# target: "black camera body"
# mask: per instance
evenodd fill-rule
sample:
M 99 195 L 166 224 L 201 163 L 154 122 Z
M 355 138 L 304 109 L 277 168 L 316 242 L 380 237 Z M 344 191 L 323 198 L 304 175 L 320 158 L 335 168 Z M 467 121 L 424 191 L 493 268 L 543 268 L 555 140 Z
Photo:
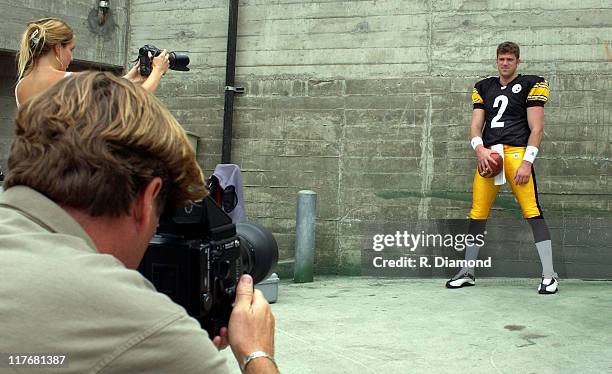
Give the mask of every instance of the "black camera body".
M 140 74 L 143 76 L 149 76 L 152 71 L 152 59 L 161 54 L 162 50 L 159 49 L 152 45 L 145 45 L 139 49 L 138 61 L 140 62 Z M 188 56 L 185 54 L 174 52 L 169 52 L 169 68 L 173 70 L 182 71 L 189 71 L 188 65 L 190 61 Z M 148 56 L 150 52 L 152 57 Z
M 189 315 L 197 319 L 211 338 L 218 335 L 221 328 L 228 326 L 239 278 L 243 273 L 251 274 L 255 284 L 267 278 L 278 261 L 278 249 L 276 241 L 269 230 L 259 225 L 249 223 L 233 225 L 230 217 L 219 207 L 211 197 L 162 215 L 156 235 L 152 239 L 138 270 L 154 284 L 158 291 L 166 294 L 175 302 L 183 306 Z

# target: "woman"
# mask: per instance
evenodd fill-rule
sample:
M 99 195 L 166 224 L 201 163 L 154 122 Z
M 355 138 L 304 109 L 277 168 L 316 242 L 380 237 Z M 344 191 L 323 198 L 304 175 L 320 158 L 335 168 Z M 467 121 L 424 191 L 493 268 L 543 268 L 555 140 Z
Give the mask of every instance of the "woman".
M 71 74 L 65 71 L 73 58 L 73 51 L 75 47 L 75 40 L 73 30 L 62 20 L 55 18 L 45 18 L 29 23 L 22 37 L 18 54 L 18 82 L 15 89 L 15 94 L 17 106 L 33 96 L 43 91 L 57 81 Z M 164 50 L 160 55 L 154 58 L 152 72 L 148 78 L 141 76 L 137 64 L 123 77 L 133 82 L 142 83 L 143 87 L 151 92 L 155 92 L 163 75 L 168 70 L 169 64 L 168 52 Z

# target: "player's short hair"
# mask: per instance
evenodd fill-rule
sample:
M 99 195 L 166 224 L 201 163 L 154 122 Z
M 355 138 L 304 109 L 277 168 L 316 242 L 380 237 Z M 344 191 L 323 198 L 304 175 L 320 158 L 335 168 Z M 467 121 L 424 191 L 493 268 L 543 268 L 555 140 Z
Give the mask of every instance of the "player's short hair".
M 507 53 L 511 53 L 515 55 L 518 60 L 520 57 L 520 50 L 519 45 L 513 42 L 507 41 L 498 45 L 497 50 L 496 56 L 498 56 L 501 54 Z
M 203 174 L 196 161 L 195 154 L 184 130 L 159 100 L 140 86 L 106 72 L 88 72 L 70 76 L 57 82 L 46 91 L 32 98 L 21 106 L 16 118 L 16 138 L 11 148 L 8 162 L 9 172 L 4 183 L 4 188 L 20 185 L 28 186 L 43 194 L 61 206 L 78 209 L 91 216 L 118 216 L 128 213 L 138 195 L 153 178 L 160 177 L 163 182 L 157 201 L 158 213 L 168 204 L 175 205 L 186 201 L 199 199 L 207 194 Z

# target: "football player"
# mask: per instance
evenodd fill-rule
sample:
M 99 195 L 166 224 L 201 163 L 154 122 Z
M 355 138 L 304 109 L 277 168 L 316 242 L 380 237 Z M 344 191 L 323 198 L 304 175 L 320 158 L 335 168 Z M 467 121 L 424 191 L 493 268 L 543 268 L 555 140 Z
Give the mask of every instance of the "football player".
M 520 75 L 517 71 L 520 60 L 519 46 L 512 42 L 505 42 L 498 45 L 496 63 L 500 77 L 492 77 L 479 81 L 475 86 L 472 93 L 473 109 L 470 131 L 471 145 L 477 156 L 479 168 L 486 173 L 495 162 L 491 156 L 492 152 L 497 152 L 503 156 L 503 168 L 499 175 L 494 178 L 485 178 L 480 175 L 477 168 L 474 176 L 472 206 L 470 214 L 469 233 L 475 235 L 482 234 L 497 193 L 503 183 L 509 183 L 522 211 L 523 216 L 530 224 L 542 266 L 542 278 L 537 290 L 541 294 L 552 294 L 558 291 L 557 274 L 553 270 L 551 238 L 538 201 L 537 185 L 533 164 L 542 140 L 544 120 L 544 106 L 548 100 L 549 94 L 548 82 L 543 78 L 533 75 Z M 447 288 L 458 288 L 475 285 L 474 268 L 465 267 L 445 284 Z M 472 245 L 466 248 L 465 260 L 476 260 L 480 246 Z

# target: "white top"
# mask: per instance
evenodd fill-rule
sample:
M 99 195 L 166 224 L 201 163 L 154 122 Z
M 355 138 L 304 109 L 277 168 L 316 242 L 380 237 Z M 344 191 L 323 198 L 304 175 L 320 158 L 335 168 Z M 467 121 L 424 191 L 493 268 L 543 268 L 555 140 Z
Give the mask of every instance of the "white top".
M 17 94 L 17 90 L 19 85 L 23 79 L 22 79 L 16 84 L 15 91 L 15 98 L 17 107 L 18 109 L 20 105 Z M 64 76 L 63 78 L 67 77 L 73 73 L 71 72 L 65 72 Z

